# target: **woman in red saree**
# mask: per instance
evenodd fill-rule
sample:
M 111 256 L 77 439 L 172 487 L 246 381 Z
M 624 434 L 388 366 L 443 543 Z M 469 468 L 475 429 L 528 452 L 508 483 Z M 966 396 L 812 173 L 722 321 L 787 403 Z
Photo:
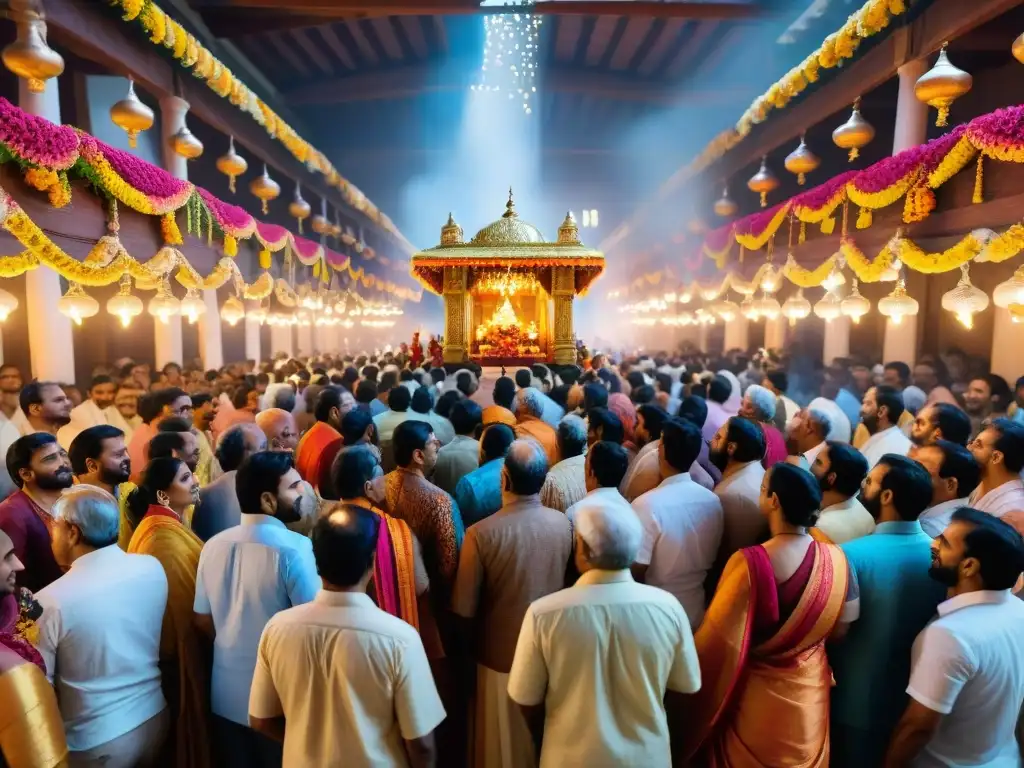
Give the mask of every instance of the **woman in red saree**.
M 760 426 L 764 435 L 766 447 L 765 455 L 761 462 L 767 470 L 777 463 L 786 461 L 788 453 L 784 436 L 774 424 L 775 415 L 777 404 L 777 398 L 771 391 L 759 385 L 751 385 L 746 391 L 739 409 L 739 415 L 752 420 Z
M 688 698 L 683 742 L 678 751 L 683 763 L 718 768 L 827 768 L 829 761 L 829 703 L 832 678 L 825 652 L 825 641 L 844 618 L 853 619 L 852 610 L 844 617 L 844 605 L 854 605 L 846 559 L 839 547 L 815 541 L 806 531 L 814 524 L 820 505 L 820 490 L 812 475 L 799 467 L 782 462 L 765 473 L 759 505 L 769 521 L 773 537 L 764 544 L 742 549 L 729 560 L 709 609 L 695 637 L 701 668 L 702 689 Z

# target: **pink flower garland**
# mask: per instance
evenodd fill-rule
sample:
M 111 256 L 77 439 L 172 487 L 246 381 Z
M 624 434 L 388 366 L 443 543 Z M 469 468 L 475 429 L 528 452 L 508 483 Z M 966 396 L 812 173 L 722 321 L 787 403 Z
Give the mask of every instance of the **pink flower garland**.
M 296 255 L 302 264 L 309 266 L 323 258 L 324 251 L 321 245 L 314 241 L 293 234 L 292 240 Z
M 1024 105 L 999 110 L 975 119 L 968 124 L 966 131 L 973 144 L 984 152 L 989 157 L 1009 162 L 1024 162 Z
M 174 208 L 183 206 L 193 191 L 193 185 L 187 181 L 177 178 L 166 171 L 128 152 L 114 148 L 91 136 L 91 141 L 95 143 L 96 151 L 100 152 L 114 171 L 129 185 L 148 197 L 168 202 L 172 200 L 180 201 Z M 166 203 L 158 207 L 166 208 Z
M 327 263 L 332 267 L 338 270 L 345 269 L 350 265 L 351 261 L 350 257 L 330 249 L 325 249 L 325 258 Z
M 0 140 L 22 160 L 53 171 L 67 170 L 75 163 L 79 155 L 79 142 L 77 133 L 72 126 L 56 125 L 43 118 L 31 115 L 12 104 L 6 99 L 0 98 Z
M 857 175 L 860 171 L 852 170 L 843 173 L 814 188 L 800 194 L 792 198 L 793 209 L 799 214 L 800 208 L 812 213 L 820 212 L 834 202 L 837 194 L 841 194 L 847 182 Z
M 255 236 L 264 247 L 273 252 L 281 251 L 287 244 L 291 234 L 287 229 L 281 226 L 264 222 L 256 221 Z
M 251 237 L 256 230 L 256 220 L 243 208 L 224 202 L 201 187 L 197 187 L 197 192 L 205 203 L 218 226 L 227 234 L 237 239 L 245 239 Z
M 785 201 L 765 210 L 760 211 L 738 220 L 734 224 L 734 234 L 739 242 L 739 237 L 750 236 L 757 238 L 763 235 L 776 219 L 784 207 L 788 211 L 789 202 Z

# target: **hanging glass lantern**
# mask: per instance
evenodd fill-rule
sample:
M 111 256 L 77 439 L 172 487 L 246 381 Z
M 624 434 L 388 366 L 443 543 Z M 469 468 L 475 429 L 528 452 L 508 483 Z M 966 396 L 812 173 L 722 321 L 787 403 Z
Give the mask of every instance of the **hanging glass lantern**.
M 780 288 L 782 275 L 781 271 L 769 264 L 763 275 L 759 284 L 760 289 L 770 294 L 773 294 Z
M 860 112 L 860 97 L 854 101 L 851 115 L 845 123 L 833 131 L 833 141 L 839 148 L 848 150 L 848 161 L 852 162 L 858 158 L 861 149 L 867 145 L 875 138 L 875 128 L 863 118 Z
M 133 148 L 137 147 L 137 137 L 139 133 L 147 130 L 152 127 L 155 118 L 153 110 L 139 100 L 135 92 L 133 78 L 129 77 L 128 82 L 128 91 L 125 97 L 114 104 L 110 109 L 110 116 L 113 123 L 127 132 L 129 147 Z
M 96 315 L 99 310 L 99 304 L 97 300 L 85 293 L 81 285 L 76 282 L 70 282 L 68 289 L 58 301 L 57 307 L 59 311 L 78 325 L 82 325 L 82 320 Z
M 816 316 L 829 323 L 838 318 L 842 315 L 841 307 L 841 303 L 837 295 L 832 291 L 827 291 L 821 300 L 814 304 L 813 311 Z
M 236 192 L 236 178 L 246 172 L 248 168 L 247 161 L 240 155 L 236 152 L 233 135 L 229 139 L 229 147 L 228 152 L 217 159 L 216 166 L 218 170 L 229 178 L 229 188 L 232 194 Z
M 904 280 L 902 276 L 897 281 L 894 290 L 888 295 L 880 300 L 877 307 L 880 314 L 890 319 L 894 325 L 899 325 L 904 317 L 917 316 L 919 309 L 919 303 L 906 293 Z
M 303 231 L 303 221 L 311 215 L 311 207 L 309 203 L 303 199 L 301 191 L 301 185 L 297 182 L 296 185 L 293 199 L 289 206 L 289 214 L 298 220 L 298 230 L 301 235 Z
M 268 203 L 277 198 L 280 194 L 280 186 L 270 177 L 266 163 L 264 166 L 262 175 L 256 177 L 250 182 L 249 189 L 252 194 L 261 200 L 263 214 L 269 213 Z
M 1024 34 L 1020 34 L 1013 42 L 1011 50 L 1012 54 L 1020 63 L 1024 64 Z
M 802 186 L 806 183 L 806 175 L 816 170 L 821 165 L 821 161 L 808 147 L 805 140 L 805 135 L 801 135 L 800 143 L 796 149 L 785 158 L 785 168 L 798 177 L 798 184 Z
M 714 203 L 713 209 L 715 214 L 722 218 L 730 218 L 736 215 L 738 211 L 738 205 L 729 196 L 729 191 L 727 186 L 723 191 L 721 198 Z
M 859 324 L 860 318 L 867 314 L 870 310 L 871 306 L 870 301 L 861 295 L 858 288 L 858 281 L 854 278 L 850 295 L 841 301 L 841 310 L 843 315 L 850 317 L 854 324 Z
M 712 305 L 712 311 L 725 322 L 730 322 L 740 315 L 740 306 L 731 300 L 726 299 Z
M 220 317 L 231 326 L 235 326 L 239 321 L 245 317 L 245 311 L 244 306 L 241 301 L 237 296 L 230 296 L 222 305 L 220 311 Z
M 125 273 L 120 280 L 119 292 L 108 300 L 106 306 L 107 312 L 119 318 L 123 328 L 127 328 L 134 317 L 141 315 L 144 309 L 142 300 L 131 293 L 131 277 Z
M 997 307 L 1006 308 L 1014 304 L 1024 304 L 1024 264 L 1022 264 L 1014 273 L 1010 278 L 996 286 L 993 292 L 992 300 Z
M 29 91 L 35 93 L 44 92 L 46 80 L 59 76 L 64 70 L 64 59 L 48 45 L 46 38 L 46 24 L 40 14 L 33 12 L 22 14 L 28 18 L 24 21 L 17 21 L 18 32 L 17 39 L 2 50 L 2 61 L 6 68 L 22 79 L 26 80 Z
M 842 261 L 838 254 L 833 261 L 831 269 L 829 273 L 823 281 L 821 285 L 826 291 L 831 292 L 835 290 L 846 283 L 846 279 L 841 269 Z
M 198 294 L 195 288 L 189 288 L 180 303 L 180 309 L 181 315 L 187 318 L 190 324 L 195 324 L 201 315 L 208 311 L 205 302 Z
M 780 182 L 767 166 L 767 156 L 763 156 L 759 170 L 755 174 L 747 183 L 748 189 L 760 195 L 760 204 L 762 208 L 767 207 L 767 195 L 779 187 Z
M 754 301 L 754 310 L 758 316 L 770 320 L 774 320 L 779 317 L 781 310 L 780 304 L 774 297 L 767 293 L 764 293 L 761 298 Z
M 756 321 L 758 318 L 758 314 L 751 295 L 747 295 L 742 301 L 739 306 L 741 315 L 749 321 Z
M 0 288 L 0 322 L 5 321 L 9 316 L 19 305 L 18 299 L 12 294 L 4 289 Z
M 954 66 L 949 60 L 946 52 L 949 43 L 944 43 L 934 66 L 915 83 L 915 96 L 921 101 L 938 110 L 936 126 L 943 127 L 948 123 L 949 108 L 955 100 L 969 92 L 973 84 L 973 79 L 970 74 Z
M 156 295 L 149 301 L 147 309 L 150 315 L 151 315 L 162 323 L 167 324 L 170 318 L 179 314 L 181 309 L 180 301 L 173 295 L 168 281 L 165 277 L 158 286 Z
M 810 302 L 804 297 L 802 288 L 801 288 L 783 304 L 781 308 L 781 314 L 788 319 L 791 326 L 795 325 L 798 320 L 805 319 L 811 314 L 812 310 Z
M 990 301 L 988 295 L 971 283 L 969 275 L 969 265 L 966 263 L 961 266 L 961 277 L 956 287 L 943 295 L 941 303 L 942 308 L 953 313 L 962 324 L 970 330 L 973 326 L 973 315 L 983 311 L 989 306 Z
M 191 132 L 185 122 L 183 121 L 180 129 L 168 140 L 173 151 L 188 160 L 193 160 L 199 158 L 202 154 L 204 150 L 203 144 Z

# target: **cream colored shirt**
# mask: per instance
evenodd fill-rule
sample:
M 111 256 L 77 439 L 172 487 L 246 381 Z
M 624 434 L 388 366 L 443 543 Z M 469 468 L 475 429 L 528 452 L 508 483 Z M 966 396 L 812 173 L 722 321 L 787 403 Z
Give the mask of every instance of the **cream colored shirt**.
M 587 494 L 585 472 L 585 454 L 561 460 L 551 468 L 546 478 L 540 494 L 542 503 L 546 506 L 564 513 L 570 507 L 582 499 Z
M 544 736 L 539 768 L 591 768 L 595 766 L 642 766 L 652 768 L 671 765 L 668 724 L 663 702 L 666 689 L 688 694 L 700 689 L 700 668 L 688 619 L 678 601 L 666 591 L 634 582 L 629 571 L 587 571 L 574 586 L 533 602 L 525 615 L 508 684 L 509 697 L 523 706 L 545 705 Z
M 408 764 L 403 742 L 431 734 L 445 715 L 417 629 L 379 609 L 366 594 L 321 591 L 311 603 L 285 610 L 270 619 L 261 637 L 249 704 L 250 717 L 262 718 L 286 717 L 283 766 L 404 766 Z
M 821 510 L 815 527 L 827 536 L 832 543 L 839 545 L 860 537 L 870 535 L 875 530 L 875 522 L 871 515 L 854 495 L 845 501 L 832 505 Z

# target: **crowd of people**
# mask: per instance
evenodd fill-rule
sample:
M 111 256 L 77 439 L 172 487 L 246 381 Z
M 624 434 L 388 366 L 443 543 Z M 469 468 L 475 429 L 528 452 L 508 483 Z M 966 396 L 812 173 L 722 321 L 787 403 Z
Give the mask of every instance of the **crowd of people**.
M 242 363 L 211 372 L 170 364 L 157 372 L 130 359 L 96 372 L 85 392 L 55 382 L 25 381 L 16 367 L 0 365 L 0 498 L 0 766 L 471 766 L 478 768 L 649 766 L 920 768 L 1022 765 L 1017 732 L 1024 692 L 1024 481 L 1024 384 L 960 366 L 953 376 L 941 356 L 877 365 L 846 359 L 808 373 L 789 361 L 739 355 L 594 356 L 581 366 L 527 366 L 511 373 L 424 364 L 403 346 L 393 352 Z

